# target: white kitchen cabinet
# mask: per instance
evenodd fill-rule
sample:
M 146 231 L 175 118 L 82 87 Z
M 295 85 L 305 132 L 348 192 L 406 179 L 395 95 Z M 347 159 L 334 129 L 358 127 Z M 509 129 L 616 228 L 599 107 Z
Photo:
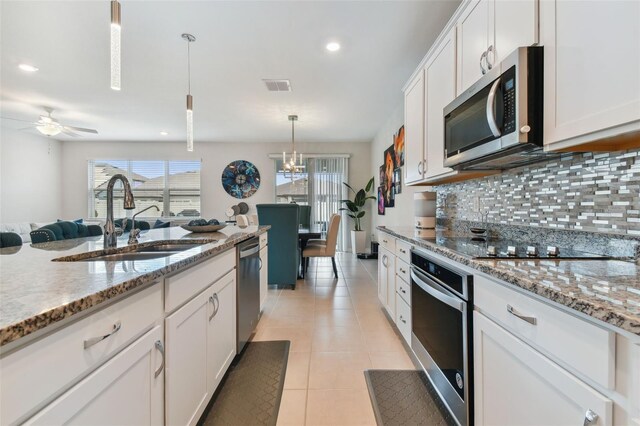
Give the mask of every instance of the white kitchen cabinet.
M 395 254 L 381 247 L 379 254 L 378 275 L 378 293 L 379 299 L 391 317 L 395 320 Z
M 210 306 L 210 313 L 208 317 L 207 358 L 207 385 L 211 394 L 215 391 L 236 354 L 236 278 L 235 271 L 224 277 L 209 290 L 204 292 L 209 294 Z
M 540 2 L 540 37 L 544 50 L 544 139 L 547 150 L 568 149 L 585 143 L 626 133 L 640 131 L 640 1 L 579 1 L 547 0 Z M 588 146 L 589 150 L 607 150 L 607 144 L 613 150 L 625 148 L 613 145 L 619 141 L 614 139 L 597 146 Z
M 483 69 L 487 70 L 507 56 L 518 47 L 531 45 L 538 42 L 538 0 L 473 0 L 468 3 L 457 24 L 458 89 L 457 94 L 461 94 L 477 81 L 483 74 Z
M 236 292 L 235 271 L 232 271 L 198 295 L 166 319 L 166 337 L 167 347 L 166 360 L 167 364 L 166 383 L 166 422 L 171 425 L 187 425 L 196 424 L 208 403 L 215 389 L 235 354 L 236 336 L 236 308 L 235 304 Z
M 455 99 L 456 95 L 456 32 L 453 28 L 440 43 L 429 59 L 425 68 L 426 104 L 426 166 L 425 177 L 427 181 L 436 179 L 445 175 L 449 176 L 458 173 L 449 168 L 444 166 L 444 125 L 443 110 L 445 106 Z
M 267 298 L 268 292 L 268 248 L 265 244 L 265 246 L 261 248 L 259 253 L 260 261 L 260 307 L 262 311 Z
M 476 311 L 473 316 L 474 324 L 474 367 L 475 425 L 562 425 L 577 424 L 607 426 L 612 424 L 612 401 L 584 383 L 483 315 Z M 597 416 L 592 422 L 584 421 L 589 410 Z
M 417 182 L 422 180 L 425 166 L 424 150 L 425 140 L 425 97 L 424 72 L 420 71 L 408 85 L 405 91 L 405 125 L 405 181 L 407 184 Z
M 80 425 L 163 425 L 164 381 L 163 331 L 161 326 L 156 326 L 76 385 L 55 400 L 25 423 L 31 425 L 75 424 Z

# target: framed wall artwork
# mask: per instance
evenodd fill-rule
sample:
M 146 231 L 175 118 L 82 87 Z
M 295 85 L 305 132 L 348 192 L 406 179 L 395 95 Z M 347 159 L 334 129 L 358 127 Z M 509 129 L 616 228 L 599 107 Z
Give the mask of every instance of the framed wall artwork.
M 385 203 L 383 194 L 384 190 L 383 186 L 379 186 L 378 189 L 377 203 L 378 207 L 378 215 L 385 215 Z
M 392 144 L 389 148 L 384 151 L 384 171 L 385 175 L 384 190 L 383 194 L 385 202 L 385 208 L 394 207 L 395 203 L 394 180 L 394 170 L 396 169 L 395 162 L 395 156 L 394 147 Z
M 395 159 L 395 163 L 397 168 L 404 166 L 405 158 L 404 132 L 404 126 L 405 125 L 401 126 L 396 135 L 394 135 L 394 143 Z

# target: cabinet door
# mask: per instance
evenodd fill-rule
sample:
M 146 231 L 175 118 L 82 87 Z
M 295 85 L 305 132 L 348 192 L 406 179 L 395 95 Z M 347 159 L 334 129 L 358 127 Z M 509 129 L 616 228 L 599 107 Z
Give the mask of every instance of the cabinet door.
M 391 317 L 395 321 L 396 290 L 395 281 L 396 277 L 395 272 L 395 263 L 396 259 L 395 255 L 389 253 L 388 258 L 386 271 L 386 289 L 387 293 L 386 298 L 386 306 L 387 311 Z
M 490 50 L 488 53 L 488 59 L 491 64 L 495 64 L 502 60 L 517 48 L 523 46 L 529 46 L 538 42 L 538 21 L 537 16 L 538 0 L 495 0 L 490 3 L 490 8 L 493 8 L 493 13 L 489 13 L 492 20 L 490 26 L 492 33 L 490 36 Z
M 378 265 L 378 296 L 380 301 L 383 306 L 386 306 L 387 302 L 388 272 L 389 253 L 385 249 L 380 248 L 379 252 Z
M 554 1 L 540 1 L 541 42 L 544 46 L 544 135 L 545 145 L 571 138 L 585 136 L 583 142 L 632 130 L 640 130 L 640 1 Z M 587 135 L 608 128 L 612 133 L 605 135 Z M 567 143 L 557 148 L 567 148 L 575 144 Z M 623 130 L 609 128 L 625 125 Z
M 408 183 L 420 181 L 422 179 L 424 170 L 424 127 L 425 123 L 424 110 L 424 73 L 422 70 L 411 83 L 405 92 L 405 181 Z
M 259 251 L 260 261 L 260 307 L 262 311 L 267 297 L 268 291 L 268 247 L 266 246 Z
M 491 43 L 489 39 L 489 0 L 473 0 L 469 4 L 457 24 L 457 33 L 458 47 L 457 51 L 458 65 L 458 94 L 463 92 L 479 79 L 482 75 L 481 60 L 481 56 L 488 48 Z M 484 67 L 487 63 L 483 61 Z
M 211 395 L 207 382 L 207 356 L 209 325 L 208 316 L 210 303 L 208 299 L 211 294 L 206 290 L 165 319 L 167 349 L 166 354 L 167 369 L 166 376 L 166 423 L 172 425 L 181 425 L 196 424 Z
M 207 376 L 208 388 L 211 394 L 215 391 L 236 353 L 236 283 L 235 270 L 217 282 L 211 289 L 206 291 L 209 295 L 209 301 L 207 351 L 208 360 L 207 367 Z
M 453 28 L 434 53 L 425 67 L 426 93 L 426 142 L 427 150 L 426 154 L 427 162 L 425 179 L 427 179 L 453 171 L 452 169 L 444 166 L 444 125 L 443 110 L 446 105 L 453 101 L 456 95 L 456 42 L 456 32 Z
M 164 383 L 162 345 L 163 338 L 162 327 L 156 326 L 109 361 L 58 398 L 29 420 L 25 424 L 43 425 L 64 424 L 91 425 L 158 425 L 164 423 L 163 412 L 164 395 L 163 390 Z
M 550 425 L 589 424 L 603 426 L 612 425 L 612 401 L 608 399 L 585 384 L 484 316 L 476 311 L 474 315 L 474 337 L 475 425 Z M 597 421 L 591 423 L 585 422 L 585 415 L 589 410 L 598 415 Z

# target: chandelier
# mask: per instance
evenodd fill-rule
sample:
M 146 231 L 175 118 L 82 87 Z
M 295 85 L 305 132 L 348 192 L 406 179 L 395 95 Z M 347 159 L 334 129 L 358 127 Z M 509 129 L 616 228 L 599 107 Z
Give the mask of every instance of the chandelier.
M 291 153 L 287 154 L 284 150 L 282 156 L 282 172 L 286 174 L 290 172 L 293 179 L 293 175 L 297 173 L 301 173 L 305 167 L 303 163 L 303 153 L 297 153 L 295 145 L 295 131 L 294 124 L 298 119 L 298 115 L 289 115 L 287 120 L 291 121 L 292 131 L 292 148 Z M 290 159 L 287 162 L 287 157 Z

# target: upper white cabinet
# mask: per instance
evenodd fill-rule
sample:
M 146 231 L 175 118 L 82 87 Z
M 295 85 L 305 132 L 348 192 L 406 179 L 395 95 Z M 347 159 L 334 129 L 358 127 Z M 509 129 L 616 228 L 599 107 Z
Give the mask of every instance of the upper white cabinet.
M 425 180 L 429 180 L 447 174 L 455 173 L 452 169 L 444 166 L 444 135 L 443 112 L 444 107 L 456 98 L 456 32 L 453 28 L 440 43 L 430 57 L 425 67 L 424 73 L 425 77 L 426 95 L 425 103 L 426 107 L 426 163 Z
M 540 40 L 544 48 L 544 139 L 548 149 L 566 149 L 596 140 L 634 131 L 640 131 L 640 1 L 610 1 L 604 0 L 584 1 L 546 0 L 540 2 Z M 607 149 L 606 143 L 601 146 L 588 146 L 592 150 Z M 611 150 L 616 150 L 615 139 L 610 146 Z
M 423 177 L 424 170 L 425 118 L 424 110 L 425 106 L 425 89 L 424 72 L 420 71 L 409 84 L 405 91 L 405 183 L 411 183 L 420 181 Z
M 486 57 L 487 51 L 490 44 L 489 37 L 489 0 L 474 0 L 467 7 L 460 18 L 457 25 L 458 39 L 458 65 L 459 63 L 458 76 L 459 83 L 458 93 L 461 93 L 478 80 L 483 74 L 483 69 L 487 69 Z
M 458 94 L 462 93 L 474 83 L 488 70 L 519 46 L 528 46 L 538 42 L 537 0 L 472 0 L 467 6 L 457 23 L 458 41 Z

